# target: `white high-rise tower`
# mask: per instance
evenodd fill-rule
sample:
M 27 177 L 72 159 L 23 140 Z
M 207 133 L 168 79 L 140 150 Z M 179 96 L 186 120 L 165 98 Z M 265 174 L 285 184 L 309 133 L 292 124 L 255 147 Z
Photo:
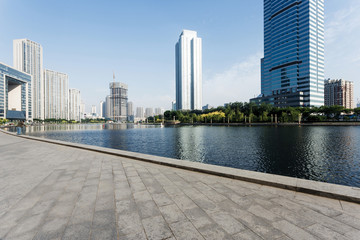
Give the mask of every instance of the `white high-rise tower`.
M 27 39 L 18 39 L 13 41 L 13 64 L 16 69 L 27 73 L 32 76 L 32 106 L 33 118 L 38 119 L 44 119 L 44 92 L 43 69 L 43 50 L 41 45 L 37 43 Z
M 197 31 L 183 30 L 175 47 L 176 51 L 176 110 L 202 110 L 202 39 L 197 36 Z

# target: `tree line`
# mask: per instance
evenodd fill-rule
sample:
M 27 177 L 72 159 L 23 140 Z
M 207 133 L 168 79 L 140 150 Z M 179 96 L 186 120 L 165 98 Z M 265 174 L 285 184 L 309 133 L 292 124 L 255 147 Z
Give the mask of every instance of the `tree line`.
M 199 110 L 189 111 L 166 111 L 164 114 L 164 121 L 170 121 L 177 120 L 183 123 L 220 123 L 269 122 L 300 122 L 298 121 L 307 122 L 338 121 L 340 120 L 344 121 L 352 119 L 358 119 L 360 112 L 360 108 L 350 109 L 346 109 L 341 106 L 302 107 L 291 107 L 281 108 L 268 104 L 257 105 L 254 103 L 249 103 L 236 102 L 227 104 L 225 107 L 221 106 L 216 108 L 208 109 L 203 111 Z M 148 119 L 149 122 L 157 121 L 157 122 L 162 120 L 162 116 L 156 116 Z

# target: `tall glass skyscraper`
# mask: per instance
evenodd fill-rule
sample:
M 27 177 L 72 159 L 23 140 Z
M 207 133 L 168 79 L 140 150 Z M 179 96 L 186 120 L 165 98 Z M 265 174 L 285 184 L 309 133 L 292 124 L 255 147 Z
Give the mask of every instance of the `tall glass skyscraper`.
M 40 119 L 44 119 L 44 92 L 43 69 L 43 50 L 41 45 L 37 43 L 27 39 L 18 39 L 13 41 L 13 64 L 15 69 L 22 71 L 31 75 L 32 77 L 32 100 L 33 118 Z
M 264 0 L 264 57 L 261 61 L 261 87 L 262 99 L 275 105 L 282 106 L 320 106 L 324 105 L 324 0 Z
M 176 110 L 202 110 L 202 39 L 197 36 L 197 31 L 183 30 L 175 47 L 176 57 Z

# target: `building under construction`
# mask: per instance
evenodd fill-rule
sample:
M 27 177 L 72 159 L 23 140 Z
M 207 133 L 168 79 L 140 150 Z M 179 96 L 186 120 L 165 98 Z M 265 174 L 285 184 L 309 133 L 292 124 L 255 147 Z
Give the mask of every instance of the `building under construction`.
M 126 84 L 119 82 L 113 82 L 109 84 L 110 92 L 110 96 L 105 100 L 107 101 L 106 106 L 107 104 L 106 114 L 107 118 L 108 118 L 116 122 L 125 122 L 127 119 L 127 109 L 128 95 L 127 90 L 128 92 L 128 87 Z

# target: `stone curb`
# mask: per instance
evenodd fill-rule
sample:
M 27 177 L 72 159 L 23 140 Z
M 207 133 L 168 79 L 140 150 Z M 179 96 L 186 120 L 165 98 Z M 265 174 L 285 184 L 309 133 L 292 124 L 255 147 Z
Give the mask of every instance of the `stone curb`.
M 195 162 L 186 161 L 175 159 L 126 151 L 90 145 L 80 144 L 34 137 L 25 135 L 18 135 L 15 133 L 5 131 L 0 129 L 0 132 L 11 135 L 27 139 L 49 143 L 76 148 L 122 157 L 173 167 L 224 177 L 250 182 L 263 185 L 301 192 L 324 197 L 358 203 L 360 203 L 360 188 L 346 186 L 296 178 L 258 172 L 219 166 Z

